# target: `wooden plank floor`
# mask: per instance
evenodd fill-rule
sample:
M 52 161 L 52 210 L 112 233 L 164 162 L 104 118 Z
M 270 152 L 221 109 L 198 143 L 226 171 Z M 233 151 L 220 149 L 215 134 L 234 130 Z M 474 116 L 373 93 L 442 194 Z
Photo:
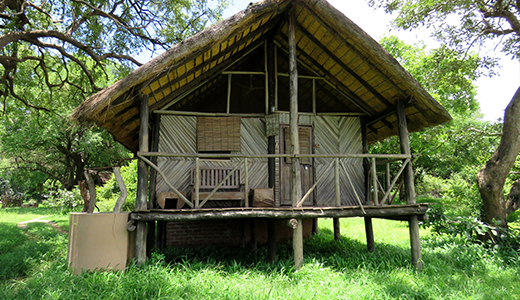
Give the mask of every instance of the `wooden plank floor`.
M 358 206 L 324 207 L 307 207 L 295 208 L 291 207 L 261 208 L 252 207 L 248 208 L 243 207 L 237 208 L 213 208 L 191 209 L 155 209 L 143 211 L 133 211 L 130 219 L 138 221 L 181 221 L 211 219 L 263 218 L 273 219 L 308 218 L 332 218 L 365 217 L 382 218 L 407 220 L 409 216 L 418 215 L 420 218 L 424 216 L 428 208 L 428 204 L 420 203 L 422 204 L 404 205 L 364 206 L 363 209 Z

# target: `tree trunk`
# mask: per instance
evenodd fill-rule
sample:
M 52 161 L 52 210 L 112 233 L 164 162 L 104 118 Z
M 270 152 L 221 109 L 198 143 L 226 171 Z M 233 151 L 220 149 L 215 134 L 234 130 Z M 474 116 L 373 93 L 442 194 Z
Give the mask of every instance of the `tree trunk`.
M 506 216 L 508 216 L 520 208 L 520 180 L 516 180 L 511 187 L 510 192 L 507 197 L 506 206 Z
M 520 150 L 520 87 L 508 105 L 505 112 L 503 128 L 503 133 L 497 150 L 486 164 L 477 175 L 478 188 L 483 202 L 483 208 L 484 212 L 483 221 L 490 225 L 502 227 L 507 229 L 506 212 L 503 189 L 507 177 L 513 165 Z
M 120 213 L 123 205 L 124 204 L 128 194 L 127 189 L 122 178 L 120 171 L 120 167 L 118 166 L 113 168 L 114 174 L 115 177 L 119 188 L 121 193 L 119 197 L 116 202 L 115 206 L 113 210 L 113 213 Z

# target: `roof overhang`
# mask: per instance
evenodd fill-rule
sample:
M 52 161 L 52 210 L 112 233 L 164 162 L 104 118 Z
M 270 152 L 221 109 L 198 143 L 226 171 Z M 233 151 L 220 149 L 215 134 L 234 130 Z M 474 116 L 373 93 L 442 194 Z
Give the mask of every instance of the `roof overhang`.
M 266 0 L 255 4 L 250 4 L 248 8 L 225 20 L 218 23 L 183 41 L 139 68 L 126 77 L 92 96 L 76 109 L 72 117 L 82 121 L 93 122 L 111 132 L 116 139 L 132 151 L 137 151 L 139 124 L 139 105 L 136 100 L 140 93 L 148 96 L 151 111 L 160 110 L 218 75 L 259 46 L 267 39 L 273 40 L 281 48 L 287 48 L 287 10 L 292 9 L 296 10 L 297 32 L 297 54 L 299 63 L 305 65 L 311 72 L 325 80 L 356 106 L 358 111 L 365 115 L 368 129 L 367 136 L 370 143 L 398 134 L 395 107 L 398 100 L 405 100 L 409 131 L 416 131 L 451 120 L 448 113 L 386 50 L 349 19 L 324 0 Z

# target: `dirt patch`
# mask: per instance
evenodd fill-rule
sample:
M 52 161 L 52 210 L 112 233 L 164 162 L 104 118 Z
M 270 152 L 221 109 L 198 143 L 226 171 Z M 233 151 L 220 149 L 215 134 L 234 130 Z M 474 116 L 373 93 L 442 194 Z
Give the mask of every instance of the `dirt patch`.
M 52 227 L 61 233 L 67 234 L 67 232 L 65 230 L 61 229 L 59 225 L 49 220 L 42 219 L 48 216 L 42 216 L 35 219 L 21 222 L 20 221 L 17 225 L 18 228 L 26 229 L 28 223 L 32 223 L 36 222 L 49 224 Z

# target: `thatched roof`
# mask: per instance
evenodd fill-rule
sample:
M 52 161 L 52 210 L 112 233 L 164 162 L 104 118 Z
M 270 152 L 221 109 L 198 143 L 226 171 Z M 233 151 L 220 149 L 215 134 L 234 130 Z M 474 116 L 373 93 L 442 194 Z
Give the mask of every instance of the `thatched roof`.
M 255 4 L 231 17 L 212 26 L 178 44 L 117 82 L 89 98 L 75 110 L 72 117 L 82 121 L 93 122 L 111 132 L 117 140 L 133 151 L 137 151 L 139 124 L 139 107 L 134 99 L 140 93 L 148 95 L 151 112 L 159 110 L 181 98 L 186 102 L 193 98 L 185 98 L 186 94 L 209 84 L 220 74 L 244 56 L 249 54 L 265 40 L 272 39 L 280 49 L 287 48 L 287 23 L 286 12 L 290 9 L 295 9 L 297 22 L 297 54 L 300 64 L 305 66 L 307 72 L 320 77 L 328 83 L 324 97 L 334 98 L 343 108 L 366 115 L 369 143 L 397 134 L 397 119 L 395 111 L 395 102 L 400 99 L 408 103 L 406 111 L 410 131 L 416 131 L 445 122 L 451 119 L 447 111 L 423 89 L 420 85 L 397 61 L 374 40 L 354 23 L 324 0 L 266 0 Z

